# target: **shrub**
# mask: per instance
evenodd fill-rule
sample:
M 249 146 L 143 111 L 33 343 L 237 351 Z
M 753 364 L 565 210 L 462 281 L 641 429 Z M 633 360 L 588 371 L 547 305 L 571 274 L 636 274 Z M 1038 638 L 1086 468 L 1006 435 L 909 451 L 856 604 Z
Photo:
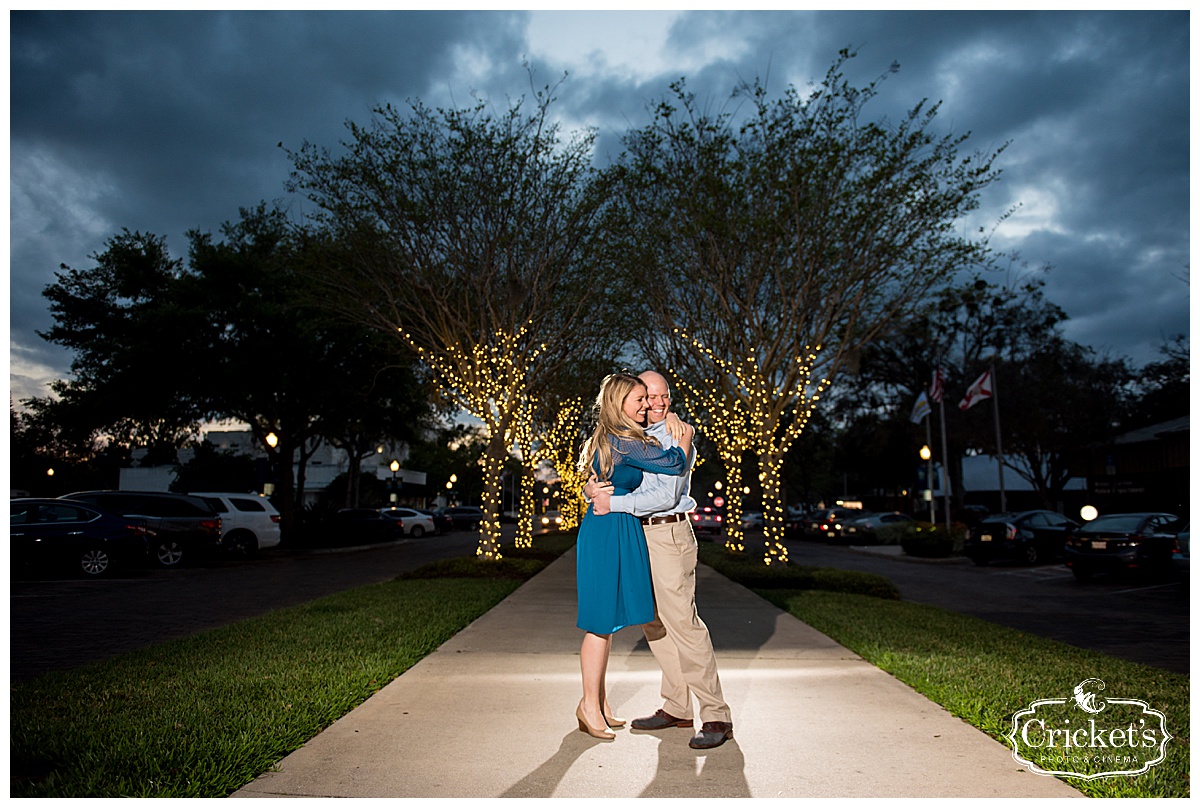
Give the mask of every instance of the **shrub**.
M 880 545 L 898 545 L 904 537 L 910 534 L 911 530 L 911 523 L 907 522 L 901 523 L 882 525 L 876 530 L 876 543 Z
M 953 532 L 927 522 L 916 522 L 911 525 L 908 534 L 903 536 L 900 542 L 902 548 L 906 554 L 916 557 L 925 558 L 946 558 L 961 550 L 961 542 L 957 542 Z

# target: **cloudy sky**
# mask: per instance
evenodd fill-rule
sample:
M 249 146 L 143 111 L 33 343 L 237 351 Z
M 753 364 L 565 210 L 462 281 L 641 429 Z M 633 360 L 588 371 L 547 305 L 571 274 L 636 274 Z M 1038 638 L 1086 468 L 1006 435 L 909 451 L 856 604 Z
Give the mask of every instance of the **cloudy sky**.
M 1021 205 L 993 236 L 994 246 L 1015 251 L 1031 266 L 1051 265 L 1047 296 L 1069 313 L 1068 336 L 1106 353 L 1151 362 L 1164 338 L 1189 331 L 1189 19 L 1187 11 L 1133 12 L 676 11 L 106 12 L 12 12 L 10 22 L 10 382 L 14 399 L 46 394 L 48 381 L 66 376 L 72 357 L 36 336 L 52 324 L 41 293 L 61 263 L 80 268 L 121 228 L 166 236 L 173 255 L 185 258 L 187 229 L 214 230 L 260 200 L 284 200 L 299 217 L 304 206 L 284 195 L 289 164 L 279 145 L 338 144 L 347 120 L 366 121 L 375 105 L 419 98 L 431 105 L 467 106 L 475 95 L 496 100 L 498 107 L 529 91 L 528 61 L 540 86 L 569 73 L 556 106 L 566 128 L 597 127 L 600 161 L 618 152 L 621 132 L 646 122 L 646 107 L 682 75 L 699 97 L 721 106 L 739 80 L 764 77 L 773 93 L 819 79 L 842 47 L 860 52 L 846 73 L 861 84 L 900 64 L 868 111 L 895 118 L 922 98 L 944 102 L 937 124 L 947 132 L 972 132 L 967 147 L 988 150 L 1010 143 L 1000 161 L 1003 181 L 989 190 L 978 218 L 962 227 L 989 226 L 1011 207 Z

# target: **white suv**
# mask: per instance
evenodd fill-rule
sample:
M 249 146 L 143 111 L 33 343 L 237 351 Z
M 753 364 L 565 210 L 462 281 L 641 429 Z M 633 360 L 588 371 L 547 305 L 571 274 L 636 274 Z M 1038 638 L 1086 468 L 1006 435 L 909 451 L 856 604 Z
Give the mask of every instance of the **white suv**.
M 250 493 L 222 493 L 203 492 L 190 494 L 200 498 L 221 516 L 222 542 L 229 553 L 246 557 L 253 556 L 258 550 L 275 546 L 280 543 L 280 514 L 267 498 Z

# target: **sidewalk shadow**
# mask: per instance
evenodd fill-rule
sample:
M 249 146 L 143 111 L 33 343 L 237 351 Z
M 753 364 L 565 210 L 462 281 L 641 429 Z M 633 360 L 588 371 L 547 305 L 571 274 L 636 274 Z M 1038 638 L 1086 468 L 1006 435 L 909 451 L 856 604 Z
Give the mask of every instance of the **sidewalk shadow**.
M 502 797 L 552 797 L 559 784 L 567 772 L 580 756 L 593 745 L 599 742 L 572 729 L 564 736 L 557 751 L 548 759 L 500 795 Z
M 678 733 L 668 730 L 668 735 L 659 735 L 658 762 L 654 778 L 640 794 L 641 798 L 718 797 L 748 798 L 752 796 L 745 774 L 745 758 L 735 738 L 712 750 L 696 750 L 689 747 L 685 740 L 691 733 Z
M 678 737 L 658 736 L 658 759 L 654 777 L 639 797 L 752 797 L 745 774 L 745 760 L 735 738 L 715 750 L 693 750 L 685 743 L 691 733 L 675 733 Z M 502 793 L 500 797 L 551 798 L 566 774 L 582 755 L 597 742 L 571 730 L 563 738 L 558 749 L 550 758 Z

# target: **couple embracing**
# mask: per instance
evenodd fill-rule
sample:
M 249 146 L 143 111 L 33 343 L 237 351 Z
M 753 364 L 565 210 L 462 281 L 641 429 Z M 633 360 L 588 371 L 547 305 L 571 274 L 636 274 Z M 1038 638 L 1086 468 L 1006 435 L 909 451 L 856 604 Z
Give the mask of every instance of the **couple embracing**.
M 635 731 L 694 727 L 692 698 L 694 694 L 702 727 L 688 743 L 694 749 L 716 748 L 732 737 L 731 715 L 723 698 L 709 631 L 697 613 L 695 599 L 696 539 L 687 514 L 697 506 L 689 494 L 691 468 L 694 463 L 694 428 L 670 413 L 670 392 L 664 376 L 648 370 L 638 377 L 622 372 L 605 378 L 596 402 L 597 427 L 582 451 L 581 464 L 593 474 L 584 491 L 592 501 L 579 530 L 577 544 L 578 627 L 585 632 L 580 651 L 584 697 L 575 711 L 580 730 L 600 739 L 616 738 L 610 730 L 626 723 L 613 717 L 606 697 L 605 677 L 613 633 L 626 626 L 641 625 L 651 650 L 662 670 L 663 707 L 652 716 L 632 720 Z

